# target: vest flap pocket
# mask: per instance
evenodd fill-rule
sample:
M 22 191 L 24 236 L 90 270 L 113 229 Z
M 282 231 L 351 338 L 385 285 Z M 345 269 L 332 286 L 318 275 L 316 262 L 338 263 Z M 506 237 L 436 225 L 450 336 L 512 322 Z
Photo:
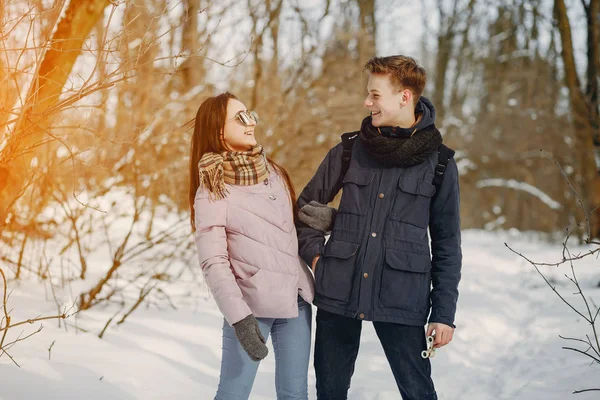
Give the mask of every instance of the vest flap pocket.
M 435 193 L 436 190 L 433 184 L 424 180 L 420 180 L 415 178 L 406 177 L 404 178 L 400 178 L 398 184 L 399 188 L 404 192 L 411 194 L 416 194 L 427 197 L 432 197 Z
M 375 171 L 370 170 L 365 168 L 349 168 L 344 177 L 343 184 L 348 182 L 356 184 L 362 186 L 370 184 L 373 180 L 375 176 Z
M 356 260 L 359 246 L 359 244 L 341 241 L 329 240 L 327 243 L 323 252 L 323 257 L 319 259 L 318 265 L 316 271 L 315 281 L 317 294 L 343 302 L 348 302 L 352 294 Z
M 431 264 L 428 254 L 423 254 L 407 252 L 393 248 L 385 248 L 385 266 L 382 271 L 381 278 L 379 300 L 382 306 L 406 310 L 413 312 L 417 312 L 426 315 L 429 305 L 429 293 L 431 281 L 431 274 L 430 276 Z
M 342 259 L 348 259 L 354 255 L 355 255 L 358 249 L 359 245 L 354 243 L 333 240 L 328 242 L 324 250 L 323 255 L 326 257 L 334 257 Z
M 417 273 L 427 273 L 431 268 L 431 262 L 428 254 L 409 253 L 387 248 L 386 251 L 386 263 L 391 269 Z

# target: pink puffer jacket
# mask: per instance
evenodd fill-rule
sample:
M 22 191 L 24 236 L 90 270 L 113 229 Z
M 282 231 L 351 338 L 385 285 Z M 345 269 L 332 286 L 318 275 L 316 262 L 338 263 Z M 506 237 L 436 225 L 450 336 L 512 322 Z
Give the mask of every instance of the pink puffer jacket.
M 298 316 L 297 298 L 299 293 L 308 303 L 312 302 L 314 295 L 314 280 L 308 267 L 298 256 L 298 244 L 291 205 L 284 181 L 274 172 L 270 172 L 268 180 L 255 185 L 225 185 L 229 192 L 225 199 L 214 201 L 209 200 L 207 191 L 198 189 L 195 199 L 195 218 L 196 228 L 195 237 L 200 265 L 211 292 L 220 310 L 230 326 L 252 313 L 255 317 L 274 318 L 292 318 Z

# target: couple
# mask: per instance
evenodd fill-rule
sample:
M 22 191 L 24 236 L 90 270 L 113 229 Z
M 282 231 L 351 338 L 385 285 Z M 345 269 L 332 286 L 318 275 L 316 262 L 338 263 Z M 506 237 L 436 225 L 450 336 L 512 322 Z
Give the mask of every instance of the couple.
M 434 125 L 435 111 L 428 99 L 421 97 L 426 81 L 426 71 L 408 56 L 373 57 L 364 67 L 369 74 L 365 106 L 370 112 L 357 132 L 342 135 L 342 142 L 331 149 L 297 200 L 287 171 L 267 157 L 253 135 L 259 117 L 229 92 L 205 100 L 197 112 L 191 146 L 189 199 L 199 260 L 206 282 L 224 317 L 221 375 L 215 400 L 248 399 L 260 360 L 269 355 L 265 342 L 271 334 L 276 364 L 275 376 L 277 399 L 308 399 L 307 389 L 312 317 L 311 301 L 317 306 L 314 364 L 318 400 L 346 399 L 358 352 L 363 319 L 373 323 L 403 399 L 417 400 L 438 399 L 431 378 L 430 360 L 420 355 L 427 346 L 426 335 L 435 335 L 434 347 L 439 348 L 452 341 L 461 264 L 458 170 L 451 151 L 442 151 L 442 137 Z M 326 206 L 343 187 L 343 194 L 337 212 Z M 325 232 L 332 232 L 326 244 Z

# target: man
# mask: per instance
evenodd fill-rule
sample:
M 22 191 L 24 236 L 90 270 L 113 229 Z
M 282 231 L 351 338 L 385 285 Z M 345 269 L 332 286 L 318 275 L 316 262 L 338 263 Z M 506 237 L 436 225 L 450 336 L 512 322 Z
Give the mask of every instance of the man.
M 452 341 L 461 264 L 458 170 L 455 161 L 446 159 L 447 165 L 437 156 L 443 139 L 434 124 L 435 111 L 429 100 L 421 96 L 426 82 L 426 72 L 413 58 L 399 55 L 372 59 L 364 66 L 369 75 L 365 105 L 371 114 L 363 120 L 359 134 L 352 141 L 350 161 L 342 143 L 331 149 L 313 177 L 300 195 L 297 206 L 302 207 L 312 201 L 327 205 L 343 187 L 343 193 L 329 240 L 325 243 L 324 232 L 299 222 L 297 227 L 301 257 L 313 268 L 316 280 L 316 294 L 314 302 L 318 309 L 314 363 L 317 381 L 318 400 L 346 399 L 358 351 L 363 320 L 372 321 L 404 400 L 421 400 L 438 399 L 431 378 L 430 360 L 420 355 L 427 346 L 424 326 L 428 321 L 427 336 L 435 334 L 434 348 L 442 347 Z M 435 184 L 436 173 L 444 179 Z M 431 237 L 431 257 L 427 229 Z

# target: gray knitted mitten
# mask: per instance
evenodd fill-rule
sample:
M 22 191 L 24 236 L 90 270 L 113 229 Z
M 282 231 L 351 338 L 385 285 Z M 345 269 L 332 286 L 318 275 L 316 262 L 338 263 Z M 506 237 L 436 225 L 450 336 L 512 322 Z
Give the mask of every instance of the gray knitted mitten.
M 332 230 L 335 219 L 336 209 L 313 200 L 301 208 L 298 214 L 298 219 L 310 227 L 319 231 L 328 232 Z
M 233 324 L 233 327 L 236 335 L 240 343 L 249 356 L 254 361 L 259 361 L 266 357 L 268 353 L 268 350 L 265 344 L 266 341 L 260 332 L 257 319 L 251 314 L 238 322 Z

